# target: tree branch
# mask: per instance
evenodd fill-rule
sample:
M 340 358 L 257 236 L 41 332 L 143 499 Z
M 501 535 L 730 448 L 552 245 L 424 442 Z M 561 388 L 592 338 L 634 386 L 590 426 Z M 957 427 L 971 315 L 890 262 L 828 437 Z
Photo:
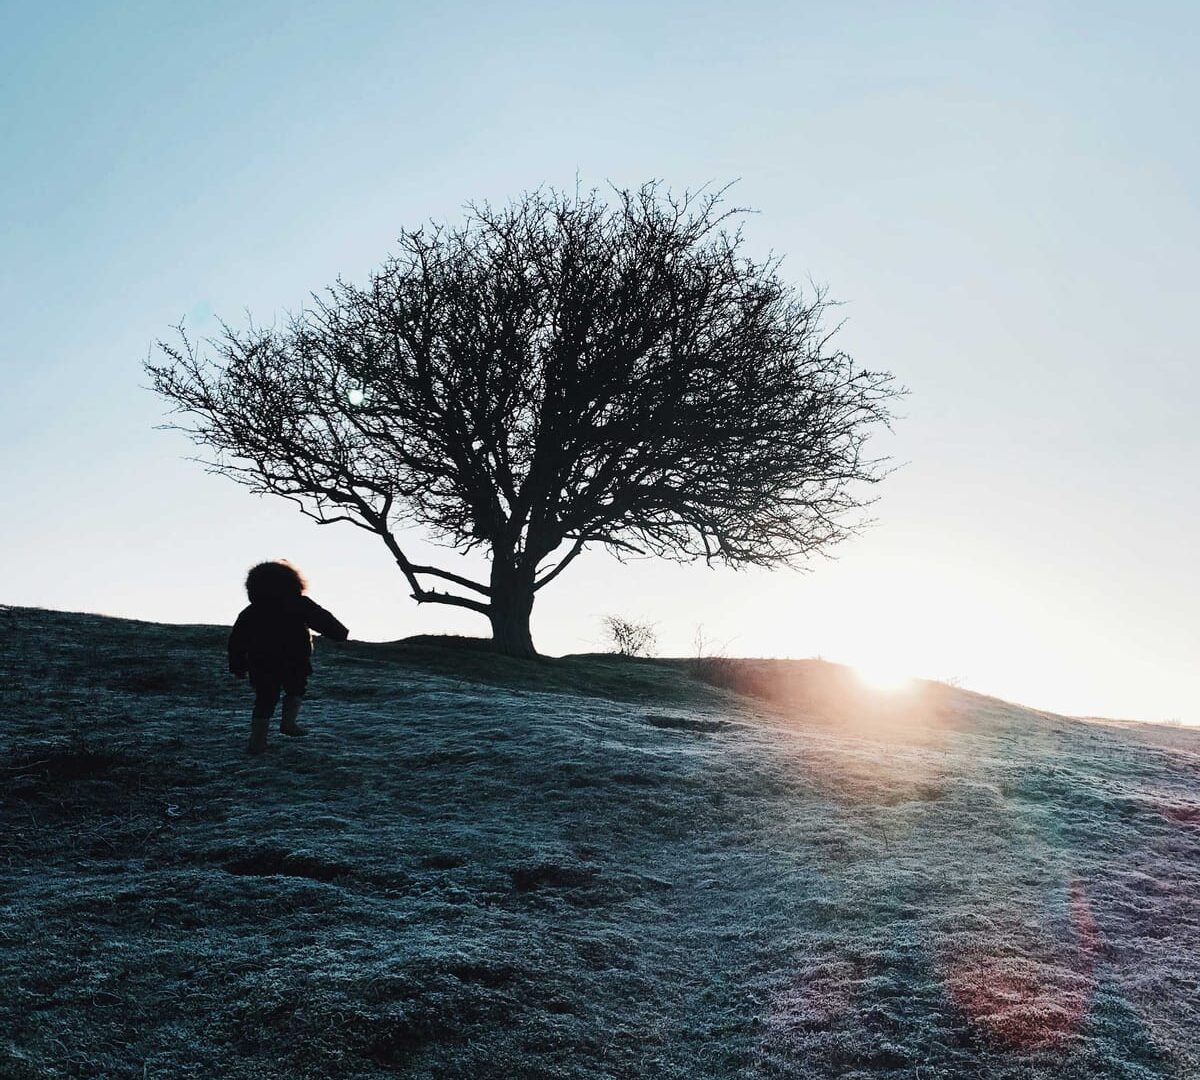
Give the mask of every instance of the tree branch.
M 583 550 L 588 538 L 582 537 L 576 539 L 574 544 L 565 556 L 548 572 L 540 578 L 536 579 L 533 587 L 535 591 L 539 590 L 559 575 Z

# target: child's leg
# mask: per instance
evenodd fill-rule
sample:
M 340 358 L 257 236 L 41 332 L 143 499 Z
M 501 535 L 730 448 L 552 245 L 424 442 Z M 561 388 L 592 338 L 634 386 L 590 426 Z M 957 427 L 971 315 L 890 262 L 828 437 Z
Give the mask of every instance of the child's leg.
M 306 686 L 306 676 L 293 676 L 284 683 L 284 696 L 281 716 L 280 729 L 283 734 L 295 737 L 307 735 L 307 732 L 297 726 L 297 720 Z
M 255 691 L 255 700 L 252 718 L 266 721 L 270 719 L 279 700 L 281 689 L 281 681 L 278 677 L 252 672 L 250 678 Z
M 250 672 L 250 678 L 255 691 L 255 700 L 252 716 L 250 740 L 247 751 L 253 755 L 265 751 L 270 718 L 273 713 L 281 691 L 281 681 L 278 676 L 261 672 Z

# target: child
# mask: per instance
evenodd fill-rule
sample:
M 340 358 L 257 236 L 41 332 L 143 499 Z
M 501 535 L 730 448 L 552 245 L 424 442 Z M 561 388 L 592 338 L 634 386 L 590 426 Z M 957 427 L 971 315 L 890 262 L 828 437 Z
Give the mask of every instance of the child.
M 339 641 L 348 639 L 348 630 L 334 616 L 303 594 L 307 583 L 287 560 L 259 563 L 249 571 L 245 584 L 250 603 L 239 615 L 228 640 L 229 670 L 241 679 L 248 675 L 255 694 L 248 753 L 257 754 L 265 751 L 269 722 L 282 690 L 284 694 L 280 728 L 284 735 L 301 736 L 307 734 L 296 723 L 311 666 L 312 641 L 309 629 Z

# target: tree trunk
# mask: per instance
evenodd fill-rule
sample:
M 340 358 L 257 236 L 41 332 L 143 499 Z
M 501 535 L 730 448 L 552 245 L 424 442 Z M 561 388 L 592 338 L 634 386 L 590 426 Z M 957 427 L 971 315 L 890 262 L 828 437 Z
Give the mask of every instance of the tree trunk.
M 532 641 L 530 626 L 530 620 L 534 597 L 532 574 L 498 564 L 494 559 L 491 577 L 491 600 L 489 614 L 492 627 L 493 643 L 498 651 L 507 655 L 521 657 L 533 657 L 538 655 Z

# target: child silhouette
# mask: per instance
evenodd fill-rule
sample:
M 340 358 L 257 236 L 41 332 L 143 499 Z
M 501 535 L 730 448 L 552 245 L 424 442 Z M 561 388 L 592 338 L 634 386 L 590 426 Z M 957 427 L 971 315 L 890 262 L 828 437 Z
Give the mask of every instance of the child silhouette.
M 302 736 L 306 734 L 296 723 L 311 667 L 312 642 L 310 629 L 340 642 L 348 639 L 348 630 L 330 613 L 305 595 L 306 583 L 296 568 L 285 560 L 258 563 L 248 573 L 245 584 L 250 603 L 238 616 L 228 640 L 229 670 L 240 679 L 248 675 L 255 692 L 248 752 L 257 755 L 266 749 L 269 722 L 282 691 L 283 697 L 280 731 L 287 736 Z

